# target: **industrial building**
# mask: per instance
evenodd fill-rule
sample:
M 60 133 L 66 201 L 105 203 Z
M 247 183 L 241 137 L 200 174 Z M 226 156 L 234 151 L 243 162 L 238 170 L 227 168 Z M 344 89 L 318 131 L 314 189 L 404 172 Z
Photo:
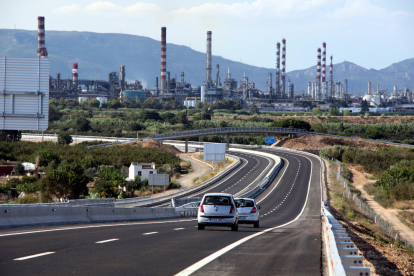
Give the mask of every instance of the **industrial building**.
M 268 72 L 266 90 L 262 91 L 256 88 L 256 84 L 245 73 L 240 81 L 236 81 L 235 77 L 231 75 L 231 68 L 227 68 L 226 78 L 222 81 L 220 75 L 220 64 L 215 64 L 216 74 L 213 80 L 212 47 L 212 32 L 207 30 L 206 49 L 206 65 L 205 80 L 203 84 L 194 86 L 184 81 L 185 72 L 180 72 L 179 79 L 170 77 L 171 73 L 167 69 L 167 27 L 161 27 L 160 54 L 160 75 L 155 77 L 155 88 L 145 88 L 139 79 L 132 82 L 127 82 L 126 65 L 120 65 L 118 71 L 108 72 L 108 80 L 92 80 L 82 78 L 82 62 L 73 62 L 71 70 L 71 78 L 61 79 L 61 73 L 57 73 L 55 77 L 50 76 L 49 81 L 50 97 L 66 99 L 72 101 L 84 102 L 96 98 L 102 105 L 112 98 L 117 98 L 121 101 L 144 101 L 149 97 L 157 97 L 167 101 L 174 99 L 189 107 L 195 107 L 197 102 L 212 103 L 218 100 L 227 100 L 240 101 L 246 109 L 250 103 L 260 104 L 269 107 L 268 103 L 275 103 L 275 110 L 298 110 L 301 101 L 313 101 L 319 105 L 340 106 L 341 102 L 347 103 L 354 98 L 348 91 L 349 84 L 347 79 L 335 81 L 333 77 L 333 55 L 330 56 L 329 81 L 326 75 L 326 65 L 327 43 L 323 42 L 322 47 L 317 48 L 316 65 L 316 81 L 309 81 L 307 92 L 295 92 L 295 86 L 286 75 L 286 39 L 282 38 L 281 42 L 276 42 L 276 73 Z M 369 81 L 367 94 L 361 99 L 367 101 L 372 108 L 383 108 L 391 106 L 413 104 L 414 92 L 408 88 L 400 89 L 395 87 L 389 98 L 387 89 L 381 91 L 377 83 L 377 90 L 373 91 L 371 81 Z M 46 57 L 44 17 L 38 17 L 38 57 Z M 284 106 L 288 102 L 293 105 Z M 276 80 L 273 86 L 273 76 Z

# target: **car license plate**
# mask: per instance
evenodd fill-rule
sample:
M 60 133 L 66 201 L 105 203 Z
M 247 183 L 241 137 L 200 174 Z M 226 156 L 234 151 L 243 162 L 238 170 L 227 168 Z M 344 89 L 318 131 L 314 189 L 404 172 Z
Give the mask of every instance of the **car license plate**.
M 210 222 L 222 222 L 225 220 L 221 219 L 216 219 L 212 218 L 211 220 L 210 218 Z
M 242 220 L 246 220 L 247 218 L 247 216 L 240 216 L 239 219 Z

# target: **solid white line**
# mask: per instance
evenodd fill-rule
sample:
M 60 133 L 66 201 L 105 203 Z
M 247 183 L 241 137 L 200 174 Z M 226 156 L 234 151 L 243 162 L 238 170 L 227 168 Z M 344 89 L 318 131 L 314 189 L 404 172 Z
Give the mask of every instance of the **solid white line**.
M 19 258 L 13 259 L 16 260 L 24 260 L 38 257 L 51 254 L 56 253 L 54 252 L 44 252 L 46 253 L 42 253 L 29 256 Z
M 176 229 L 172 229 L 175 230 L 182 230 L 186 228 L 174 228 Z
M 110 239 L 108 240 L 100 241 L 96 242 L 97 244 L 110 242 L 120 240 L 118 239 Z
M 50 232 L 59 231 L 74 230 L 92 228 L 112 227 L 121 226 L 134 226 L 138 225 L 159 224 L 169 223 L 186 222 L 195 221 L 198 219 L 191 219 L 187 220 L 166 221 L 162 222 L 148 222 L 130 223 L 126 224 L 124 223 L 118 224 L 100 225 L 96 225 L 77 227 L 73 227 L 61 228 L 42 230 L 23 232 L 4 234 L 0 234 L 0 237 L 9 236 L 20 235 L 38 233 Z
M 159 233 L 157 232 L 151 232 L 147 233 L 143 233 L 142 235 L 149 235 Z
M 295 219 L 282 225 L 267 229 L 255 234 L 251 235 L 240 240 L 218 251 L 203 259 L 189 267 L 178 273 L 176 275 L 180 276 L 184 276 L 189 275 L 196 271 L 207 264 L 224 254 L 243 243 L 258 236 L 281 227 L 288 225 L 298 220 L 303 213 L 307 204 L 309 196 L 310 187 L 312 180 L 312 170 L 313 164 L 311 160 L 310 180 L 309 181 L 307 194 L 305 202 L 301 211 Z

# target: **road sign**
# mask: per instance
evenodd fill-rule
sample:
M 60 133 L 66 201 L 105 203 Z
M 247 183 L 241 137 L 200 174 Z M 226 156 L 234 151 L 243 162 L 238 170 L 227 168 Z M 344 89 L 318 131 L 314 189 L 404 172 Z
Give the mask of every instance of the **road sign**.
M 266 136 L 265 140 L 266 144 L 271 144 L 276 143 L 276 137 L 274 136 Z
M 169 175 L 167 174 L 149 174 L 148 177 L 148 185 L 153 186 L 168 186 L 169 184 Z
M 49 68 L 50 66 L 48 58 L 24 58 L 0 57 L 0 130 L 45 130 L 48 128 L 49 101 Z
M 225 161 L 225 144 L 217 143 L 211 143 L 207 144 L 204 144 L 204 161 Z

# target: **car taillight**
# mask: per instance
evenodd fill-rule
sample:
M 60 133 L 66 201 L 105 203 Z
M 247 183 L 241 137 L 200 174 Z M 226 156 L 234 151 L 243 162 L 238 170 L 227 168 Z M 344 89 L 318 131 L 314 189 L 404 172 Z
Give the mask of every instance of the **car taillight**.
M 234 209 L 234 205 L 232 203 L 230 210 L 229 214 L 230 213 L 233 213 L 235 208 Z
M 254 206 L 250 213 L 254 213 L 257 212 L 256 206 L 255 208 Z
M 202 202 L 200 206 L 200 211 L 204 213 L 204 209 L 203 204 Z

